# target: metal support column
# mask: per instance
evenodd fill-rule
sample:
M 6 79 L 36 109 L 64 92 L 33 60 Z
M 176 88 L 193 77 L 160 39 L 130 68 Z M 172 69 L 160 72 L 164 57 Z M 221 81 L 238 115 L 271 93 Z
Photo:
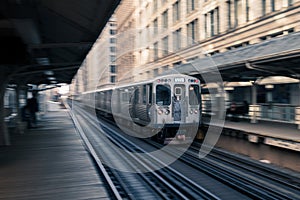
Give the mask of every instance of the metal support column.
M 22 84 L 18 84 L 16 88 L 16 100 L 17 116 L 17 130 L 19 134 L 23 134 L 27 128 L 26 128 L 27 126 L 26 125 L 27 123 L 23 121 L 22 116 L 23 118 L 22 113 L 22 105 L 20 103 L 20 99 L 22 88 Z
M 7 146 L 10 145 L 10 140 L 8 130 L 5 122 L 5 118 L 4 101 L 4 97 L 7 84 L 7 78 L 4 73 L 1 73 L 0 76 L 0 112 L 0 146 L 7 145 Z
M 295 114 L 296 122 L 298 125 L 298 129 L 300 129 L 300 83 L 298 83 L 298 107 L 296 107 Z
M 251 101 L 252 106 L 252 110 L 253 114 L 251 116 L 251 123 L 257 123 L 257 113 L 258 115 L 257 111 L 258 113 L 257 102 L 257 87 L 255 83 L 254 82 L 251 88 L 252 90 L 252 103 Z

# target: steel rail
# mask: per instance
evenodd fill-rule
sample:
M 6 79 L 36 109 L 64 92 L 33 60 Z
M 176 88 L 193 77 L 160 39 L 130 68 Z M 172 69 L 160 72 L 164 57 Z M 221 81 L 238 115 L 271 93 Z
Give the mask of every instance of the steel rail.
M 152 172 L 151 174 L 158 180 L 154 185 L 144 174 L 140 173 L 138 175 L 142 177 L 147 183 L 148 184 L 156 191 L 158 195 L 165 199 L 175 199 L 173 198 L 168 198 L 168 197 L 165 193 L 164 195 L 163 188 L 161 191 L 158 187 L 154 187 L 155 184 L 157 186 L 160 181 L 162 183 L 170 189 L 176 194 L 175 198 L 185 199 L 187 200 L 191 198 L 187 198 L 184 194 L 181 193 L 174 187 L 159 176 L 158 173 Z M 83 114 L 83 111 L 78 111 L 79 113 L 82 112 L 81 115 L 85 117 L 87 121 L 99 131 L 104 132 L 101 130 L 99 130 L 99 126 L 97 124 L 93 123 L 93 119 L 86 117 L 91 114 L 89 112 L 88 114 L 85 110 Z M 106 135 L 110 140 L 112 142 L 116 145 L 123 146 L 121 145 L 125 142 L 118 142 L 112 138 L 108 135 Z M 169 194 L 169 196 L 171 195 L 173 194 Z M 139 161 L 138 159 L 135 160 Z M 146 164 L 144 167 L 146 166 L 147 168 Z M 148 169 L 151 170 L 151 168 Z M 113 153 L 112 151 L 111 153 Z M 128 160 L 127 161 L 128 163 Z M 126 180 L 126 177 L 125 178 Z
M 69 114 L 80 136 L 84 142 L 85 146 L 92 156 L 93 157 L 106 180 L 114 196 L 117 200 L 122 200 L 122 198 L 114 184 L 110 177 L 101 161 L 97 155 L 93 147 L 84 133 L 80 124 L 73 113 L 72 112 L 68 103 L 64 102 L 63 102 L 68 111 Z
M 193 186 L 194 187 L 194 191 L 197 191 L 197 193 L 202 192 L 201 194 L 205 199 L 219 199 L 217 200 L 221 199 L 204 188 L 200 186 L 191 180 L 187 178 L 177 171 L 173 169 L 170 167 L 165 167 L 165 169 L 168 169 L 171 173 L 172 171 L 173 176 L 180 177 L 178 178 L 181 182 L 184 181 L 189 185 L 189 187 Z M 106 136 L 113 141 L 114 140 L 116 140 L 110 136 L 113 135 L 118 135 L 118 137 L 122 138 L 122 142 L 120 143 L 123 147 L 127 148 L 128 146 L 129 145 L 140 151 L 138 152 L 143 152 L 147 153 L 143 149 L 130 141 L 126 138 L 122 136 L 117 132 L 109 127 L 103 124 L 100 125 L 104 126 L 108 131 L 115 133 Z M 161 181 L 169 187 L 175 192 L 179 192 L 178 189 L 177 189 L 163 179 L 160 178 L 160 181 Z M 93 126 L 99 129 L 99 126 L 95 123 L 93 118 L 89 117 L 90 118 L 89 123 L 93 124 Z M 149 155 L 152 159 L 161 164 L 164 165 L 164 163 L 154 157 Z M 86 110 L 84 114 L 85 118 L 86 117 L 91 115 Z M 150 170 L 153 168 L 150 168 L 146 165 L 143 163 L 141 163 L 146 169 Z M 182 199 L 190 199 L 183 196 L 185 195 L 180 194 Z M 124 145 L 124 140 L 128 144 Z M 203 193 L 207 195 L 207 197 L 203 196 Z M 166 176 L 164 177 L 169 179 L 171 179 Z M 159 178 L 159 174 L 157 177 Z
M 283 185 L 285 185 L 295 190 L 296 190 L 300 191 L 300 178 L 293 176 L 269 167 L 261 163 L 252 161 L 239 156 L 234 155 L 231 153 L 220 149 L 214 148 L 211 153 L 210 156 L 214 157 L 219 160 L 223 160 L 225 162 L 238 167 L 252 172 L 258 174 L 263 177 L 270 179 Z M 194 152 L 198 151 L 198 146 L 199 148 L 201 144 L 196 142 L 191 148 Z M 292 181 L 296 183 L 299 185 L 295 185 L 287 181 Z M 240 166 L 242 165 L 240 164 L 244 165 L 246 166 Z M 252 169 L 250 168 L 248 167 L 252 167 Z
M 264 185 L 256 178 L 256 180 L 251 180 L 247 174 L 243 173 L 239 173 L 235 170 L 229 168 L 223 165 L 223 166 L 218 162 L 210 162 L 211 158 L 210 159 L 211 155 L 208 155 L 206 159 L 201 159 L 206 165 L 200 162 L 195 162 L 198 160 L 198 153 L 192 153 L 191 151 L 187 151 L 185 155 L 180 158 L 180 160 L 202 171 L 205 170 L 206 173 L 235 188 L 242 192 L 248 192 L 252 198 L 261 199 L 293 199 L 297 196 L 295 194 L 294 197 L 290 196 L 290 192 L 285 191 L 285 194 L 280 193 L 279 191 L 284 192 L 275 185 L 271 188 L 269 183 Z M 148 141 L 150 143 L 155 146 L 160 147 L 159 144 Z M 261 188 L 264 188 L 265 191 L 262 191 Z

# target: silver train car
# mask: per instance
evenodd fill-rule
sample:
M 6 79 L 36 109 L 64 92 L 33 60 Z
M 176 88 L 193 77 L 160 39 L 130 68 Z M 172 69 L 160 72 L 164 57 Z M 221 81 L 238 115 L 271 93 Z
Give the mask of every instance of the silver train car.
M 94 105 L 97 113 L 105 116 L 112 115 L 114 119 L 128 127 L 129 129 L 134 130 L 141 134 L 147 132 L 154 133 L 152 137 L 163 143 L 168 143 L 172 141 L 184 142 L 189 140 L 193 140 L 193 136 L 189 134 L 191 129 L 197 128 L 201 122 L 201 94 L 200 81 L 193 77 L 185 75 L 177 74 L 175 75 L 168 75 L 157 77 L 151 80 L 103 89 L 87 92 L 83 94 L 82 99 L 83 103 L 88 106 Z M 91 103 L 92 100 L 95 104 Z

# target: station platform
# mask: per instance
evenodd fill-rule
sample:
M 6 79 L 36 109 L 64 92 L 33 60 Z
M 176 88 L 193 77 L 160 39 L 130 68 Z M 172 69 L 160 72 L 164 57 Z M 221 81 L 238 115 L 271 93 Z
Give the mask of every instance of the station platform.
M 226 120 L 224 125 L 223 134 L 228 135 L 228 134 L 234 136 L 241 137 L 241 134 L 245 136 L 250 142 L 257 143 L 264 143 L 264 144 L 278 147 L 292 150 L 296 151 L 300 151 L 300 131 L 295 124 L 283 123 L 279 122 L 263 121 L 258 121 L 258 123 L 251 123 L 247 120 L 243 120 L 235 121 Z M 210 123 L 206 120 L 204 124 L 208 125 Z
M 102 181 L 94 164 L 88 153 L 85 149 L 68 113 L 66 109 L 60 109 L 54 112 L 48 112 L 39 122 L 36 128 L 27 130 L 24 134 L 11 134 L 12 145 L 7 147 L 0 147 L 0 199 L 10 200 L 27 199 L 25 200 L 38 199 L 73 199 L 109 199 L 109 193 L 106 189 L 106 183 Z

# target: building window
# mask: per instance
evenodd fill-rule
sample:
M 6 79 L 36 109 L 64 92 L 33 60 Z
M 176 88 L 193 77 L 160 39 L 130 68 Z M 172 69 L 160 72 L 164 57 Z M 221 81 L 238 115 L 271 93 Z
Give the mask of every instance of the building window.
M 110 42 L 111 44 L 115 44 L 116 42 L 116 38 L 110 38 Z
M 275 0 L 271 0 L 271 10 L 273 13 L 276 9 L 275 8 Z
M 174 51 L 176 51 L 180 49 L 181 49 L 181 28 L 179 29 L 174 32 L 173 33 L 173 43 Z
M 227 6 L 228 10 L 227 8 L 228 12 L 228 17 L 227 15 L 228 21 L 228 29 L 230 29 L 232 25 L 231 24 L 231 1 L 229 0 L 227 3 L 228 8 Z
M 110 33 L 112 35 L 116 35 L 117 31 L 116 30 L 112 30 L 111 28 Z
M 116 47 L 110 47 L 110 51 L 111 53 L 115 53 L 116 51 Z
M 216 35 L 220 33 L 220 22 L 219 7 L 217 7 L 213 10 L 212 10 L 208 13 L 204 15 L 204 19 L 205 21 L 204 25 L 205 37 L 211 37 Z
M 113 83 L 117 82 L 116 81 L 116 76 L 111 76 L 110 78 L 110 82 Z
M 155 42 L 153 46 L 154 50 L 154 60 L 157 60 L 158 58 L 158 42 Z
M 195 0 L 187 0 L 187 13 L 189 13 L 195 10 L 196 6 L 195 8 Z
M 173 21 L 174 23 L 180 20 L 181 10 L 181 2 L 180 0 L 176 2 L 173 4 Z
M 208 36 L 208 30 L 207 27 L 208 29 L 207 24 L 208 17 L 206 13 L 204 16 L 204 21 L 205 19 L 204 24 L 204 29 L 206 39 Z
M 187 25 L 187 44 L 190 45 L 194 44 L 197 40 L 198 38 L 197 34 L 198 36 L 198 29 L 197 27 L 198 21 L 197 19 L 193 21 L 188 24 Z
M 250 21 L 249 20 L 249 9 L 250 11 L 249 4 L 249 0 L 246 0 L 246 22 Z
M 220 32 L 220 17 L 219 12 L 219 8 L 218 6 L 215 10 L 216 20 L 216 34 L 219 34 Z
M 110 65 L 110 72 L 112 73 L 116 73 L 116 65 Z
M 238 21 L 239 9 L 238 8 L 239 0 L 234 0 L 234 27 L 238 26 Z
M 291 6 L 293 4 L 293 0 L 288 0 L 288 6 Z
M 110 57 L 110 61 L 113 62 L 117 61 L 116 60 L 116 56 L 115 55 L 111 55 Z
M 262 15 L 265 15 L 266 13 L 266 0 L 262 0 Z
M 211 27 L 211 32 L 210 36 L 214 36 L 214 30 L 215 32 L 214 26 L 215 28 L 214 15 L 214 11 L 213 9 L 210 13 L 210 17 L 211 25 L 210 23 Z
M 158 22 L 157 17 L 153 22 L 154 32 L 153 30 L 154 35 L 157 35 L 158 31 Z
M 168 11 L 167 9 L 164 13 L 163 11 L 162 18 L 163 24 L 163 28 L 168 28 Z
M 166 56 L 167 55 L 169 51 L 168 42 L 168 36 L 167 36 L 162 39 L 163 47 L 163 56 Z

